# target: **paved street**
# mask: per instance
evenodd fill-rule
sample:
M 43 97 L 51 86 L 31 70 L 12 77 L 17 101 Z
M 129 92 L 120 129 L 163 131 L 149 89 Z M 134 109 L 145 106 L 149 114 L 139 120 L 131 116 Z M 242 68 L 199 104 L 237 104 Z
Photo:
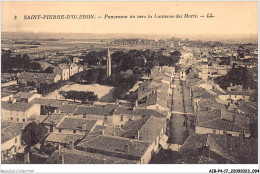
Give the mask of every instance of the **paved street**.
M 189 135 L 188 130 L 185 123 L 184 124 L 185 120 L 184 108 L 183 97 L 183 91 L 180 79 L 179 80 L 179 75 L 176 75 L 174 81 L 173 95 L 172 110 L 174 113 L 171 115 L 170 132 L 169 142 L 173 144 L 178 144 L 182 145 L 188 136 Z

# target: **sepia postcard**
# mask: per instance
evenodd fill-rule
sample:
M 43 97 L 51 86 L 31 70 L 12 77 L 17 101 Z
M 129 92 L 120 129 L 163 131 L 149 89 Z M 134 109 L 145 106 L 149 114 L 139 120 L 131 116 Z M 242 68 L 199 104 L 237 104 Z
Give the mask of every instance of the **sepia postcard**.
M 72 1 L 1 1 L 1 173 L 145 173 L 259 173 L 258 136 L 258 1 Z

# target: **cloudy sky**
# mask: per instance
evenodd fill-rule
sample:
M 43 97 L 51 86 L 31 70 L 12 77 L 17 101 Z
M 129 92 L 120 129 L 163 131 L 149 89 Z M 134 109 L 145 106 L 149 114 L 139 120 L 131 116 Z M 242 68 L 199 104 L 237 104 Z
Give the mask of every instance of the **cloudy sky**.
M 1 22 L 2 26 L 2 31 L 23 32 L 52 32 L 75 33 L 127 33 L 150 34 L 186 34 L 190 35 L 207 34 L 212 34 L 223 35 L 236 34 L 240 35 L 247 34 L 258 34 L 257 2 L 2 2 L 2 18 Z M 110 16 L 121 15 L 142 15 L 146 16 L 149 14 L 154 17 L 154 14 L 160 15 L 195 14 L 200 18 L 191 19 L 186 18 L 158 19 L 154 18 L 148 19 L 103 19 L 106 14 Z M 44 19 L 36 20 L 24 20 L 24 15 L 82 15 L 94 14 L 97 19 L 74 20 L 70 19 L 62 20 L 48 20 Z M 205 16 L 210 12 L 216 17 L 212 18 L 202 18 L 198 16 Z M 15 21 L 14 16 L 18 16 Z M 96 17 L 101 16 L 101 18 Z

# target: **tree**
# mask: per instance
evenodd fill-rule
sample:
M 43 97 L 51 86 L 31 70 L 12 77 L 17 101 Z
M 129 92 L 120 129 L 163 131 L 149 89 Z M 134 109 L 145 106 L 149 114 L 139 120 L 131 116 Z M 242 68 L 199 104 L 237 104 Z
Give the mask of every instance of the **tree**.
M 48 133 L 48 129 L 41 124 L 38 124 L 34 122 L 31 123 L 30 123 L 22 130 L 22 134 L 21 139 L 24 144 L 29 148 L 32 146 L 33 146 L 41 141 L 45 138 Z
M 70 99 L 74 100 L 74 103 L 76 100 L 80 100 L 83 104 L 84 101 L 97 101 L 98 99 L 97 95 L 94 94 L 94 92 L 88 91 L 78 91 L 72 90 L 70 91 L 61 91 L 59 94 L 63 96 L 66 99 Z
M 42 72 L 47 73 L 53 73 L 53 70 L 54 68 L 50 66 L 48 67 Z
M 30 66 L 31 71 L 35 71 L 38 72 L 42 71 L 42 68 L 40 63 L 36 62 L 32 62 L 31 61 Z
M 248 70 L 247 68 L 241 67 L 239 68 L 232 68 L 226 75 L 215 78 L 215 83 L 219 84 L 221 88 L 226 89 L 230 86 L 231 82 L 234 85 L 243 85 L 243 88 L 246 89 L 249 87 L 252 89 L 257 89 L 257 84 L 258 83 L 254 82 L 252 75 Z
M 22 65 L 22 67 L 24 71 L 29 71 L 30 65 L 30 59 L 28 55 L 29 54 L 23 54 L 21 59 Z

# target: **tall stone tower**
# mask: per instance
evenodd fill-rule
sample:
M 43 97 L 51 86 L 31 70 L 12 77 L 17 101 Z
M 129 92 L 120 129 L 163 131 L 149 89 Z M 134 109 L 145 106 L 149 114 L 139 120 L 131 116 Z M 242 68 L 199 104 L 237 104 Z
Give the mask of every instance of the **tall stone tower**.
M 108 51 L 107 62 L 107 76 L 108 78 L 111 74 L 111 58 L 109 49 L 108 47 Z

